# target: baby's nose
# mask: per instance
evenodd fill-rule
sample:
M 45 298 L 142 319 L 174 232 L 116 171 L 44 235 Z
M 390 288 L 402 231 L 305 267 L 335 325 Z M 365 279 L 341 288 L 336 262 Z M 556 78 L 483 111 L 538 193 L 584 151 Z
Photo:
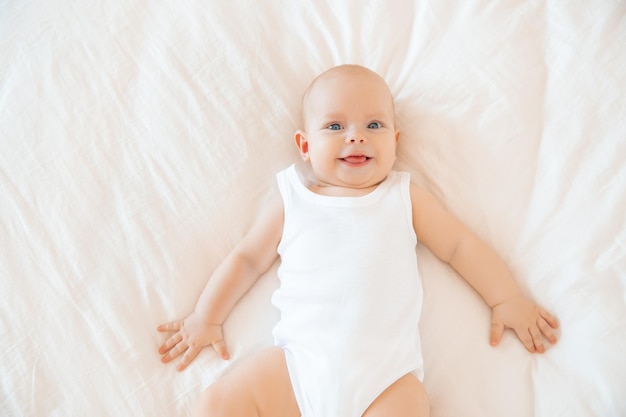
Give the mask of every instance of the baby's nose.
M 365 143 L 367 140 L 365 136 L 359 132 L 355 131 L 348 134 L 346 138 L 346 142 L 351 143 Z

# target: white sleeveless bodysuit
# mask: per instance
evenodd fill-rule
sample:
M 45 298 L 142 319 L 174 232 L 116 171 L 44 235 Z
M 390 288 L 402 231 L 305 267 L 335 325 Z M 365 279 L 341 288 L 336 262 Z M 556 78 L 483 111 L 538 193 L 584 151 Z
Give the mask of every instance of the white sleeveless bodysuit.
M 276 345 L 284 349 L 289 373 L 297 401 L 303 417 L 360 417 L 377 397 L 396 380 L 410 372 L 423 379 L 423 365 L 418 328 L 418 322 L 422 304 L 422 288 L 418 271 L 415 247 L 417 242 L 412 223 L 408 173 L 393 171 L 372 193 L 359 197 L 332 197 L 315 194 L 303 185 L 294 165 L 276 175 L 284 204 L 284 229 L 278 252 L 282 258 L 278 273 L 281 286 L 273 293 L 272 301 L 282 315 L 273 332 Z

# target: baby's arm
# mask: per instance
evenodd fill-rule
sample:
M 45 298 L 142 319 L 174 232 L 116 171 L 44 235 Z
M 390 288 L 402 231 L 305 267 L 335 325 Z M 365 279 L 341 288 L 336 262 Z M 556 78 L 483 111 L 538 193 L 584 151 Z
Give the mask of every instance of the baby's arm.
M 176 332 L 159 348 L 164 364 L 183 354 L 182 359 L 177 369 L 183 371 L 205 346 L 211 345 L 224 360 L 229 358 L 223 338 L 222 325 L 230 312 L 241 298 L 248 291 L 261 275 L 269 269 L 277 257 L 277 247 L 282 235 L 283 219 L 283 205 L 280 196 L 276 194 L 262 211 L 248 233 L 218 267 L 212 274 L 198 300 L 194 311 L 185 320 L 159 325 L 158 330 L 162 332 Z
M 510 272 L 502 260 L 482 241 L 458 220 L 448 212 L 431 193 L 420 187 L 412 185 L 411 194 L 414 227 L 419 240 L 425 244 L 434 254 L 451 265 L 482 297 L 492 309 L 491 345 L 498 345 L 505 327 L 513 329 L 529 352 L 544 353 L 543 335 L 553 344 L 557 341 L 554 331 L 558 326 L 556 319 L 545 310 L 523 295 Z

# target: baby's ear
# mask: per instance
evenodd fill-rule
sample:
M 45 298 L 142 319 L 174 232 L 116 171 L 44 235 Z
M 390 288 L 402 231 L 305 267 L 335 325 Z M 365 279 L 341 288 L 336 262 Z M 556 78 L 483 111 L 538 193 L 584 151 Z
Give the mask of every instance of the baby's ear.
M 308 161 L 309 159 L 308 141 L 306 138 L 306 133 L 301 130 L 297 130 L 294 137 L 297 148 L 298 147 L 301 156 L 304 161 Z

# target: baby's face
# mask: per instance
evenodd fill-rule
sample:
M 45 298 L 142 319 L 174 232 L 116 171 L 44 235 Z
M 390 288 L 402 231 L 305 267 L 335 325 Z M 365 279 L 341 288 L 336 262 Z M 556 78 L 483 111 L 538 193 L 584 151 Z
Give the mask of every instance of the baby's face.
M 373 73 L 362 71 L 337 70 L 317 80 L 306 96 L 303 105 L 304 131 L 296 131 L 296 142 L 304 159 L 310 162 L 319 186 L 328 186 L 368 191 L 384 180 L 393 166 L 399 133 L 395 126 L 393 99 L 384 80 Z

